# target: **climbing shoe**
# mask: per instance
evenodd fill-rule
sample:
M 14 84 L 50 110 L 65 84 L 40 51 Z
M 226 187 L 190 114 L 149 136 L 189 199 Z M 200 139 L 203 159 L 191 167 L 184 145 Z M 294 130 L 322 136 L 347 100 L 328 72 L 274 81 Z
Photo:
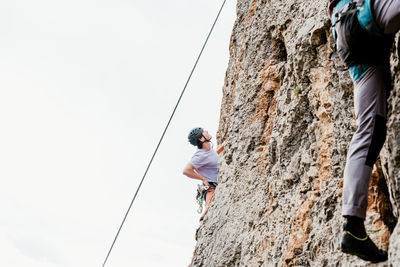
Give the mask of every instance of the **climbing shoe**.
M 376 263 L 386 261 L 388 258 L 387 252 L 377 248 L 377 247 L 369 237 L 368 235 L 364 238 L 359 238 L 354 235 L 348 231 L 345 231 L 342 239 L 341 246 L 341 251 L 345 253 L 357 256 L 362 259 L 366 261 L 371 261 L 369 262 Z
M 196 229 L 195 236 L 195 237 L 196 242 L 198 239 L 200 227 Z

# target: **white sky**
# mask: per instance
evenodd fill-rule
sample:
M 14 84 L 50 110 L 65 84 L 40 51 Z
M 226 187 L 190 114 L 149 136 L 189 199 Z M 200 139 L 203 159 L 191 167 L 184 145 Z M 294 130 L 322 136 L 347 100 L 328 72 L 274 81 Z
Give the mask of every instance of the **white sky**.
M 1 0 L 0 6 L 0 266 L 60 267 L 75 266 L 101 266 L 119 226 L 219 8 L 223 1 L 207 0 L 134 1 L 74 0 L 65 1 L 43 0 Z M 109 259 L 107 266 L 188 266 L 195 245 L 194 234 L 199 219 L 195 197 L 197 182 L 184 177 L 181 172 L 195 150 L 186 140 L 189 129 L 198 126 L 206 127 L 214 137 L 218 126 L 222 86 L 229 57 L 228 48 L 235 15 L 236 0 L 227 3 L 174 119 L 135 202 Z

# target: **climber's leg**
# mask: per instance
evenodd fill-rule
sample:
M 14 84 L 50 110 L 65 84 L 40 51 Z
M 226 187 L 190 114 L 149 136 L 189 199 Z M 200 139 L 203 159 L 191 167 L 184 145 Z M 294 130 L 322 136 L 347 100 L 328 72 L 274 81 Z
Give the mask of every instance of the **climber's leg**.
M 210 189 L 207 191 L 206 200 L 206 206 L 205 210 L 202 215 L 200 220 L 204 220 L 203 219 L 207 212 L 209 208 L 212 203 L 215 191 L 215 189 Z
M 341 244 L 341 250 L 345 253 L 355 255 L 364 260 L 374 262 L 381 262 L 387 260 L 387 251 L 379 250 L 366 233 L 364 223 L 368 201 L 368 193 L 370 177 L 373 166 L 385 141 L 386 133 L 387 98 L 391 86 L 389 65 L 369 67 L 364 75 L 355 83 L 354 90 L 354 99 L 355 111 L 357 122 L 357 130 L 353 137 L 349 147 L 344 175 L 343 198 L 342 214 L 346 219 L 346 223 L 344 227 L 344 232 Z
M 373 166 L 385 141 L 386 132 L 387 95 L 390 89 L 390 72 L 388 66 L 375 66 L 369 68 L 363 76 L 355 83 L 354 92 L 354 99 L 355 111 L 357 122 L 357 129 L 353 137 L 349 147 L 344 175 L 342 216 L 354 216 L 365 219 L 368 200 L 368 195 L 369 181 Z

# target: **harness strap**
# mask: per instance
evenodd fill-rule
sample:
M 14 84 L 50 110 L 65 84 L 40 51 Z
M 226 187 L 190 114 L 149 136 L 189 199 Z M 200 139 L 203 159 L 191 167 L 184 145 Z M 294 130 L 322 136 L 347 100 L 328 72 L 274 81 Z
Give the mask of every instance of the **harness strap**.
M 199 214 L 202 213 L 203 209 L 203 202 L 207 201 L 206 200 L 207 194 L 213 190 L 217 189 L 216 188 L 216 186 L 212 184 L 209 185 L 211 186 L 206 186 L 198 184 L 196 199 L 199 206 L 198 210 L 197 211 Z M 209 207 L 206 207 L 206 211 L 208 208 Z

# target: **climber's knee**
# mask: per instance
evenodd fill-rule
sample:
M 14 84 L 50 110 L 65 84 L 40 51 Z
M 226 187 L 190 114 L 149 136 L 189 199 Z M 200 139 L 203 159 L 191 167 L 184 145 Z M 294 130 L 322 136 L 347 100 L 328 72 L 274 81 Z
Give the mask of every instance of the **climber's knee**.
M 387 130 L 386 125 L 386 120 L 383 116 L 377 115 L 376 114 L 373 132 L 366 160 L 366 165 L 372 167 L 376 161 L 381 149 L 382 148 L 386 138 L 386 134 Z

